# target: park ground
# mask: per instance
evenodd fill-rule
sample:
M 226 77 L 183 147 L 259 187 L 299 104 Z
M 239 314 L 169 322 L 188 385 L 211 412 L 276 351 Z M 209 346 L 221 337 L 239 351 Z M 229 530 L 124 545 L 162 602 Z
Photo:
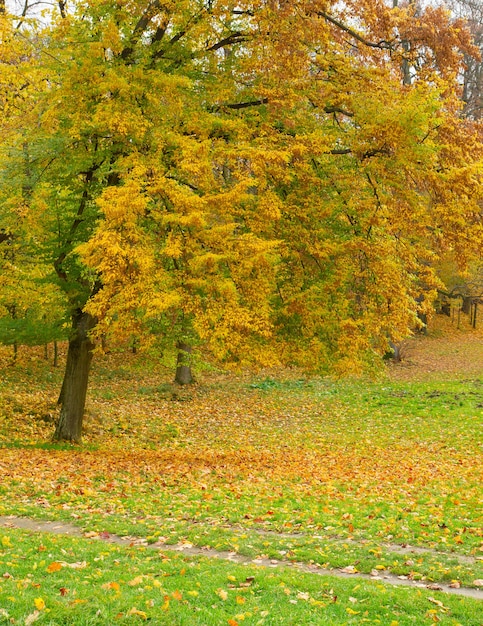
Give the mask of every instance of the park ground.
M 12 362 L 11 348 L 2 348 L 0 390 L 0 624 L 143 624 L 211 626 L 379 624 L 385 626 L 419 624 L 483 626 L 483 331 L 437 316 L 427 336 L 418 336 L 403 344 L 401 364 L 388 363 L 385 371 L 373 379 L 312 378 L 298 371 L 269 371 L 239 375 L 199 370 L 197 384 L 186 389 L 172 386 L 172 371 L 152 356 L 117 351 L 96 357 L 88 403 L 83 445 L 51 444 L 62 371 L 44 358 L 43 348 L 20 348 L 16 364 Z

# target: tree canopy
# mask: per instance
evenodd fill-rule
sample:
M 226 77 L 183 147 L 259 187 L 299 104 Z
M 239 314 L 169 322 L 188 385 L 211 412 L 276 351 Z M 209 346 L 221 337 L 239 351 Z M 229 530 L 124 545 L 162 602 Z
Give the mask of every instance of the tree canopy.
M 183 339 L 217 361 L 234 365 L 288 363 L 315 369 L 356 370 L 373 363 L 386 351 L 389 340 L 398 340 L 419 325 L 417 316 L 429 310 L 439 283 L 435 263 L 449 249 L 462 265 L 481 247 L 481 132 L 477 121 L 461 117 L 459 73 L 463 56 L 477 54 L 468 30 L 440 7 L 390 6 L 382 1 L 185 0 L 176 2 L 91 0 L 55 7 L 46 26 L 2 12 L 0 188 L 3 253 L 13 241 L 27 252 L 20 262 L 50 282 L 49 298 L 72 317 L 70 373 L 74 377 L 74 361 L 84 354 L 85 386 L 95 336 L 110 333 L 118 337 L 159 329 L 173 343 Z M 84 400 L 76 399 L 77 430 L 58 428 L 59 438 L 79 439 Z M 63 382 L 61 423 L 71 412 L 67 381 Z

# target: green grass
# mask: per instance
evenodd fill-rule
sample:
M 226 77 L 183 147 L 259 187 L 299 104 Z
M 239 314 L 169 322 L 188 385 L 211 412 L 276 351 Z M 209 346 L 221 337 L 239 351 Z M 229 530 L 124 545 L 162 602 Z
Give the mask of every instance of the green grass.
M 359 572 L 384 571 L 426 582 L 456 582 L 470 587 L 483 578 L 483 515 L 481 477 L 483 473 L 483 376 L 423 377 L 419 380 L 335 380 L 303 377 L 298 373 L 270 373 L 251 378 L 212 374 L 191 389 L 175 389 L 163 369 L 150 362 L 144 370 L 131 354 L 120 365 L 115 355 L 97 363 L 89 398 L 83 446 L 51 444 L 59 377 L 42 361 L 29 363 L 29 374 L 20 365 L 5 370 L 0 381 L 2 404 L 0 408 L 0 513 L 74 522 L 86 531 L 144 537 L 151 543 L 188 541 L 197 546 L 236 552 L 252 559 L 261 556 L 280 561 L 314 563 L 327 568 L 355 567 Z M 35 597 L 45 601 L 36 624 L 105 624 L 144 621 L 144 615 L 129 612 L 133 607 L 158 624 L 275 624 L 431 624 L 440 619 L 441 623 L 482 626 L 483 603 L 420 590 L 386 587 L 378 583 L 324 578 L 295 571 L 263 569 L 168 553 L 163 558 L 151 550 L 133 549 L 70 538 L 41 536 L 0 528 L 9 543 L 0 546 L 0 610 L 0 623 L 22 623 L 35 609 Z M 66 568 L 50 573 L 45 570 L 51 561 L 87 562 L 83 570 Z M 252 574 L 256 579 L 247 587 L 235 588 Z M 130 586 L 128 581 L 145 575 L 142 584 Z M 101 585 L 119 583 L 121 593 Z M 224 601 L 216 593 L 220 588 L 229 594 Z M 428 599 L 428 595 L 442 602 L 448 611 Z M 419 549 L 411 553 L 402 548 L 408 544 Z M 169 596 L 169 609 L 164 610 L 165 596 Z M 2 570 L 14 576 L 2 578 Z
M 141 623 L 148 620 L 153 624 L 176 626 L 237 624 L 250 625 L 315 625 L 354 624 L 409 625 L 438 623 L 450 625 L 477 625 L 481 615 L 481 602 L 454 596 L 435 596 L 435 592 L 416 589 L 395 588 L 375 582 L 336 579 L 286 570 L 272 570 L 251 565 L 245 566 L 136 547 L 130 548 L 72 537 L 55 536 L 4 529 L 0 541 L 0 623 L 22 623 L 37 611 L 37 624 L 71 625 Z

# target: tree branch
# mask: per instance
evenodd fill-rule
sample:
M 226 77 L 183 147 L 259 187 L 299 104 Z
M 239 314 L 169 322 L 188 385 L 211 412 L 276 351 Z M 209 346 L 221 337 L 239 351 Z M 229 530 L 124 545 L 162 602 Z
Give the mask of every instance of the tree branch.
M 206 49 L 208 51 L 215 51 L 226 46 L 245 41 L 249 38 L 241 32 L 234 32 L 227 37 Z
M 372 42 L 366 39 L 361 35 L 351 28 L 347 26 L 338 20 L 327 13 L 322 11 L 317 11 L 316 15 L 323 18 L 337 27 L 348 34 L 355 39 L 364 45 L 373 48 L 392 50 L 393 48 L 393 44 L 385 40 L 381 40 L 378 42 Z
M 122 51 L 120 56 L 124 60 L 128 60 L 131 56 L 135 46 L 155 15 L 163 6 L 160 0 L 153 0 L 148 6 L 146 10 L 137 23 L 131 35 L 129 43 Z
M 85 174 L 85 186 L 74 221 L 72 223 L 66 240 L 62 250 L 54 261 L 53 265 L 58 278 L 67 283 L 68 277 L 66 272 L 63 268 L 62 265 L 67 257 L 69 249 L 73 243 L 75 234 L 79 226 L 83 220 L 82 216 L 86 207 L 90 196 L 89 191 L 89 187 L 93 180 L 95 171 L 101 166 L 99 165 L 93 165 Z
M 350 154 L 352 153 L 352 149 L 348 148 L 345 149 L 341 148 L 339 149 L 334 149 L 329 152 L 330 154 L 337 155 L 343 155 Z
M 223 108 L 226 108 L 234 110 L 238 110 L 251 107 L 263 105 L 268 103 L 268 98 L 263 98 L 256 100 L 237 103 L 227 103 L 219 105 L 213 108 L 214 111 L 219 110 Z
M 323 108 L 324 112 L 328 113 L 329 114 L 339 113 L 345 116 L 349 117 L 353 117 L 354 115 L 353 113 L 339 107 L 335 106 L 327 106 Z
M 13 239 L 13 235 L 11 233 L 7 232 L 6 232 L 2 229 L 0 232 L 0 243 Z

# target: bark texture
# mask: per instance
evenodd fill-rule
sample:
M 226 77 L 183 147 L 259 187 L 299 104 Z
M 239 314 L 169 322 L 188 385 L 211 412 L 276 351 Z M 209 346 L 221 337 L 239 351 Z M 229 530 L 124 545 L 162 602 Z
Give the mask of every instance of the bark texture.
M 73 315 L 73 334 L 69 341 L 65 373 L 58 402 L 61 406 L 59 420 L 54 435 L 54 440 L 64 440 L 79 443 L 82 437 L 82 428 L 90 367 L 92 359 L 94 344 L 89 334 L 96 324 L 96 319 L 92 316 L 79 310 Z
M 184 342 L 180 341 L 177 344 L 178 351 L 176 372 L 175 377 L 175 383 L 182 385 L 193 384 L 194 380 L 192 373 L 191 366 L 192 346 Z

